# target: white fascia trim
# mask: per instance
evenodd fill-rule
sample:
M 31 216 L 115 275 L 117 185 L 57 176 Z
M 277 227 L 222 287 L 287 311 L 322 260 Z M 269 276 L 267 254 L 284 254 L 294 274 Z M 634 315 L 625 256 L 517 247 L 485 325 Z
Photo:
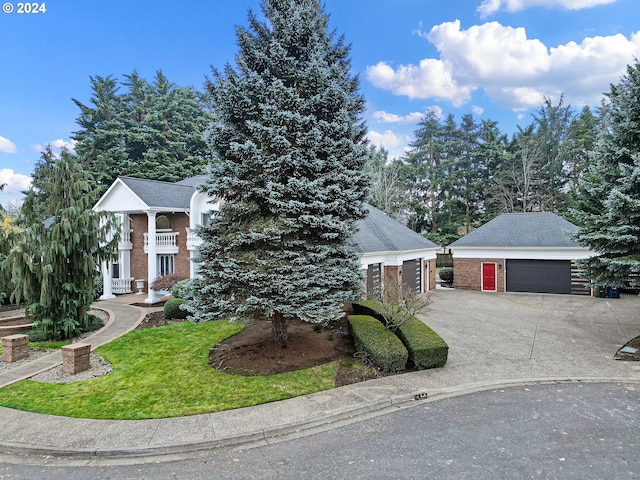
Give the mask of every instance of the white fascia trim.
M 99 200 L 93 208 L 94 211 L 102 211 L 106 210 L 100 206 L 110 195 L 112 190 L 116 188 L 117 185 L 120 185 L 130 192 L 133 196 L 137 198 L 143 206 L 144 211 L 148 211 L 150 207 L 129 187 L 119 178 L 117 178 Z M 119 212 L 122 213 L 130 213 L 134 212 L 133 210 L 130 212 Z
M 361 265 L 364 267 L 371 264 L 383 263 L 386 266 L 402 266 L 404 261 L 420 258 L 423 260 L 432 260 L 436 259 L 436 252 L 440 251 L 440 247 L 428 249 L 422 249 L 403 251 L 371 252 L 360 255 Z
M 108 188 L 107 190 L 100 198 L 96 203 L 93 208 L 94 211 L 105 211 L 103 210 L 105 209 L 101 208 L 101 205 L 106 198 L 110 196 L 111 191 L 115 188 L 118 183 L 123 184 L 123 182 L 119 179 L 121 178 L 117 178 Z
M 467 258 L 484 259 L 489 258 L 512 259 L 554 260 L 574 260 L 588 258 L 596 255 L 596 253 L 584 248 L 565 247 L 559 248 L 545 247 L 547 248 L 533 247 L 529 248 L 523 247 L 516 248 L 492 247 L 481 248 L 465 247 L 458 247 L 452 250 L 453 258 Z

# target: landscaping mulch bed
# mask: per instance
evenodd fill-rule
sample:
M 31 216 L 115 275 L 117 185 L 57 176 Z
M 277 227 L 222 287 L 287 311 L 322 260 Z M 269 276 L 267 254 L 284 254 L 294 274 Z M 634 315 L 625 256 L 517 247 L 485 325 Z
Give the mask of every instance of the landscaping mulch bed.
M 212 367 L 229 374 L 249 376 L 270 375 L 308 368 L 340 360 L 340 365 L 336 379 L 336 387 L 380 377 L 382 373 L 371 367 L 363 365 L 359 360 L 354 358 L 355 349 L 352 338 L 348 333 L 346 318 L 340 320 L 318 325 L 300 321 L 291 321 L 288 327 L 289 340 L 286 348 L 271 340 L 271 323 L 266 321 L 257 321 L 246 324 L 241 332 L 212 347 L 209 356 L 209 363 Z M 162 312 L 155 312 L 147 315 L 137 328 L 156 328 L 183 321 L 165 319 Z

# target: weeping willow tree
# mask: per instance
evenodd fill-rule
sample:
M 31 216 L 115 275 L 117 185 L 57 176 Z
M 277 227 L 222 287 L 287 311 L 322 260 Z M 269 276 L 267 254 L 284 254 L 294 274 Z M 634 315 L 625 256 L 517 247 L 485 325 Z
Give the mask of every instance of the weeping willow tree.
M 35 168 L 32 186 L 28 192 L 18 222 L 21 228 L 3 265 L 3 270 L 10 273 L 13 285 L 12 300 L 28 302 L 27 315 L 43 338 L 52 339 L 75 336 L 89 326 L 88 311 L 95 297 L 95 279 L 102 261 L 116 255 L 118 242 L 117 225 L 112 214 L 93 211 L 91 207 L 96 199 L 95 187 L 89 182 L 85 173 L 73 155 L 64 151 L 58 159 L 48 147 Z

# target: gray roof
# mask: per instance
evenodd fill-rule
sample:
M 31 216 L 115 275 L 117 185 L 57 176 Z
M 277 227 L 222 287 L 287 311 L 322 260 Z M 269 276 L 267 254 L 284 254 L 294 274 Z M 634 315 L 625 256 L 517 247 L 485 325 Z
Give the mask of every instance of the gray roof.
M 206 174 L 201 174 L 203 175 L 199 175 L 191 177 L 186 178 L 175 183 L 177 185 L 185 185 L 193 187 L 197 187 L 198 185 L 202 183 L 206 180 L 207 176 Z
M 357 223 L 358 231 L 353 237 L 359 251 L 365 253 L 416 250 L 439 248 L 439 246 L 396 221 L 391 218 L 373 206 L 365 205 L 369 212 L 367 217 Z M 206 179 L 206 175 L 198 175 L 174 183 L 128 177 L 119 177 L 136 195 L 150 207 L 173 209 L 189 209 L 191 197 L 196 187 Z
M 143 201 L 150 207 L 186 210 L 190 208 L 190 201 L 194 191 L 194 187 L 189 185 L 180 184 L 160 181 L 127 177 L 118 177 L 126 185 Z
M 427 239 L 388 216 L 380 210 L 370 205 L 365 205 L 369 212 L 368 216 L 357 223 L 359 229 L 353 238 L 357 245 L 359 252 L 364 253 L 416 250 L 439 248 L 437 244 Z
M 581 247 L 578 243 L 571 240 L 566 233 L 578 230 L 576 226 L 568 221 L 552 213 L 546 212 L 544 213 L 520 213 L 502 214 L 472 232 L 449 245 L 450 248 L 461 247 L 513 247 L 570 248 Z

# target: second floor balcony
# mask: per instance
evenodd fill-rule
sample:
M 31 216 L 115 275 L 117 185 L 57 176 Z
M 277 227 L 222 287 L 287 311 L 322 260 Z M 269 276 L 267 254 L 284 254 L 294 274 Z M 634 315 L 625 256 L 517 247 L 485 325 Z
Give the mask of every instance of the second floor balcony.
M 156 254 L 175 254 L 179 252 L 179 248 L 177 244 L 177 237 L 179 234 L 179 232 L 159 232 L 155 234 L 156 242 Z M 149 238 L 148 233 L 144 233 L 144 252 L 148 254 L 148 244 Z

